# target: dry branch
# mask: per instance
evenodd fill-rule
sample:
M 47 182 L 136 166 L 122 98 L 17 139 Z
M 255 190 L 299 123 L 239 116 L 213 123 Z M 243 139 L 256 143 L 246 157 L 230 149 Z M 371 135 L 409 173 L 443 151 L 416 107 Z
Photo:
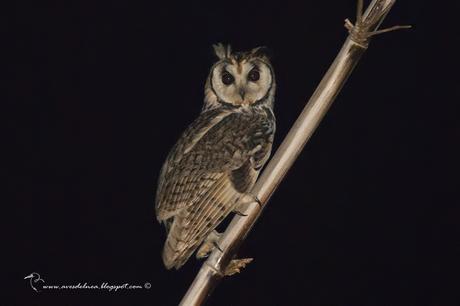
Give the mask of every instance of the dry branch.
M 395 0 L 373 0 L 363 15 L 362 13 L 363 7 L 362 0 L 358 0 L 358 4 L 356 25 L 354 25 L 346 18 L 345 27 L 349 30 L 349 35 L 337 56 L 288 134 L 278 149 L 254 187 L 251 193 L 260 200 L 261 205 L 250 205 L 243 213 L 248 216 L 235 216 L 219 242 L 220 249 L 215 249 L 204 263 L 191 286 L 181 301 L 180 305 L 201 305 L 209 295 L 220 280 L 227 274 L 228 268 L 239 247 L 260 215 L 265 205 L 290 168 L 317 127 L 359 60 L 367 48 L 371 37 L 377 34 L 405 27 L 398 26 L 382 30 L 377 30 L 386 15 L 394 4 Z

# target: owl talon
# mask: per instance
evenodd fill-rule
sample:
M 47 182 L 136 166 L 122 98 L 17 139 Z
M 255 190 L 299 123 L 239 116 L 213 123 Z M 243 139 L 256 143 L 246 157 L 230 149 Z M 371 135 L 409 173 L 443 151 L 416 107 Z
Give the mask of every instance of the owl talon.
M 248 215 L 241 212 L 237 210 L 234 210 L 234 213 L 239 216 L 248 216 Z
M 220 252 L 224 252 L 223 251 L 218 244 L 217 241 L 214 241 L 213 244 L 213 246 L 219 250 Z
M 262 208 L 263 205 L 259 198 L 258 199 L 257 195 L 250 194 L 250 197 L 252 197 L 251 202 L 254 202 L 258 204 L 260 209 L 261 208 Z
M 253 261 L 253 258 L 245 258 L 241 259 L 235 259 L 230 262 L 226 268 L 224 272 L 225 277 L 226 276 L 230 276 L 241 272 L 241 268 L 242 269 L 248 264 Z
M 255 195 L 252 197 L 254 197 L 254 201 L 259 205 L 259 208 L 262 208 L 263 205 L 259 198 Z

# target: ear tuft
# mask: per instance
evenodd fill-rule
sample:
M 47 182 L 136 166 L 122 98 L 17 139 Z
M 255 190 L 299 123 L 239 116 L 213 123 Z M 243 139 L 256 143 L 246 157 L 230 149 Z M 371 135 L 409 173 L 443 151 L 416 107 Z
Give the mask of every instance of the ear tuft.
M 272 53 L 270 49 L 264 46 L 260 46 L 251 50 L 251 55 L 255 57 L 259 57 L 263 58 L 264 57 L 268 59 L 271 59 L 272 57 Z
M 213 45 L 214 51 L 216 55 L 220 60 L 225 59 L 230 57 L 231 53 L 231 46 L 229 45 L 225 45 L 221 43 L 219 43 Z

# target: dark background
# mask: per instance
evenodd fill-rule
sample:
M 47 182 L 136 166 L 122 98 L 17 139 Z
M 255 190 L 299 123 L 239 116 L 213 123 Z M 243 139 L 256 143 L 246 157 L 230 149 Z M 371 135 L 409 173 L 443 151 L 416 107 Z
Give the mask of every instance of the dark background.
M 159 3 L 155 1 L 113 1 L 109 3 L 54 1 L 17 2 L 2 23 L 2 33 L 10 34 L 6 90 L 7 122 L 13 150 L 6 160 L 7 189 L 15 198 L 2 204 L 15 212 L 2 214 L 13 227 L 4 230 L 4 252 L 9 255 L 2 278 L 2 305 L 177 305 L 201 265 L 193 258 L 179 271 L 165 271 L 160 254 L 166 233 L 154 218 L 154 194 L 159 170 L 168 152 L 186 126 L 197 116 L 202 106 L 204 82 L 214 58 L 210 45 L 226 41 L 239 51 L 266 44 L 272 51 L 278 87 L 275 112 L 277 118 L 276 149 L 334 58 L 347 35 L 342 25 L 345 17 L 355 18 L 355 0 L 340 1 L 216 2 Z M 374 40 L 317 131 L 277 191 L 238 255 L 256 258 L 243 272 L 222 282 L 209 300 L 208 305 L 460 305 L 459 256 L 459 229 L 458 173 L 455 167 L 460 139 L 455 46 L 459 33 L 455 20 L 444 16 L 459 8 L 445 7 L 434 10 L 422 1 L 398 1 L 385 21 L 385 25 L 412 24 L 415 28 L 379 36 Z M 78 290 L 35 293 L 23 277 L 37 271 L 48 284 L 152 283 L 152 289 L 111 292 Z M 452 24 L 437 28 L 442 20 Z

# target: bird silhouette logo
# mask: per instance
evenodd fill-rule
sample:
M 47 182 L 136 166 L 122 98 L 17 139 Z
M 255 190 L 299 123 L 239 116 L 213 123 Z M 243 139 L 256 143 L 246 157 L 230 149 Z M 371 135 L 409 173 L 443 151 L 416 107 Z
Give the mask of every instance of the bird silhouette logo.
M 25 279 L 29 279 L 30 285 L 34 291 L 39 292 L 41 291 L 40 286 L 41 286 L 40 282 L 44 283 L 45 282 L 40 276 L 40 274 L 34 272 L 24 278 Z

